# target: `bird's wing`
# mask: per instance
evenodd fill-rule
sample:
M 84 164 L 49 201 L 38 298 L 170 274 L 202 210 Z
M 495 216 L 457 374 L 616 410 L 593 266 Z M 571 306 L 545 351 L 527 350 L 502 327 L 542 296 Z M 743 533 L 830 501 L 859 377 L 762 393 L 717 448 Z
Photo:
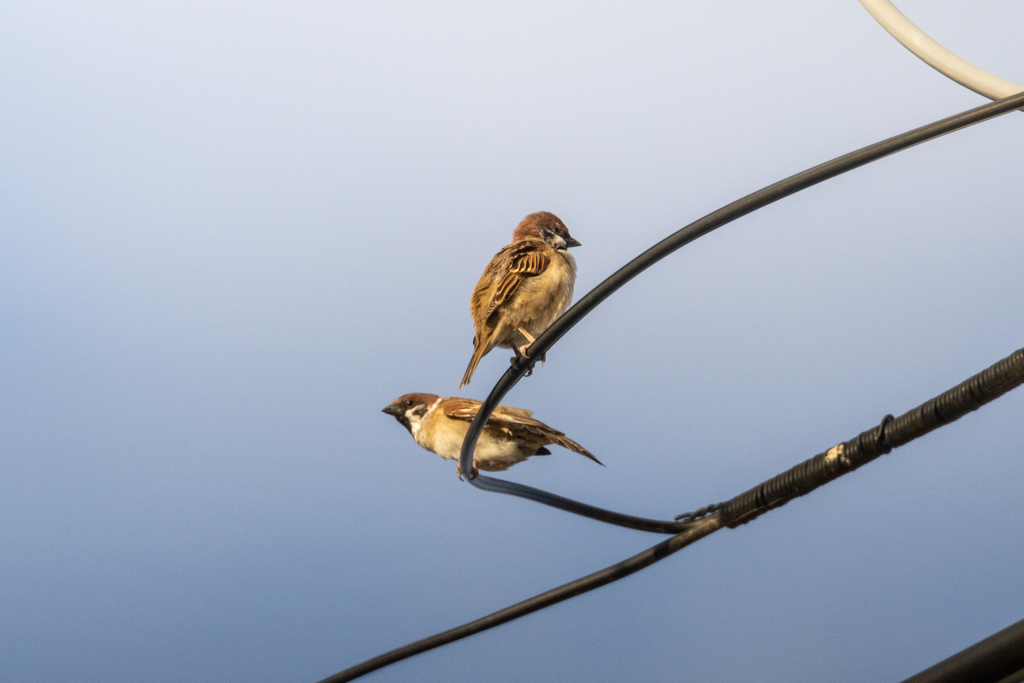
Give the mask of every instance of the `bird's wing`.
M 472 399 L 455 397 L 451 397 L 443 400 L 439 406 L 445 416 L 452 419 L 471 421 L 475 416 L 479 410 L 482 402 Z
M 456 397 L 451 397 L 442 402 L 441 407 L 446 417 L 468 421 L 472 421 L 478 412 L 482 402 L 472 399 Z M 531 418 L 532 411 L 503 405 L 499 405 L 487 422 L 507 422 L 521 426 L 525 426 L 529 423 L 544 427 L 543 423 Z
M 581 445 L 570 439 L 563 433 L 531 417 L 532 411 L 499 404 L 488 420 L 487 426 L 498 428 L 512 436 L 530 433 L 540 436 L 549 443 L 553 443 L 585 456 L 603 465 L 600 461 Z M 443 406 L 445 415 L 452 419 L 472 421 L 478 413 L 481 402 L 472 399 L 453 398 L 445 400 Z
M 541 273 L 546 269 L 550 261 L 549 256 L 545 253 L 549 248 L 545 243 L 532 240 L 512 244 L 505 260 L 506 266 L 500 280 L 494 290 L 483 317 L 486 320 L 496 309 L 511 298 L 523 280 Z

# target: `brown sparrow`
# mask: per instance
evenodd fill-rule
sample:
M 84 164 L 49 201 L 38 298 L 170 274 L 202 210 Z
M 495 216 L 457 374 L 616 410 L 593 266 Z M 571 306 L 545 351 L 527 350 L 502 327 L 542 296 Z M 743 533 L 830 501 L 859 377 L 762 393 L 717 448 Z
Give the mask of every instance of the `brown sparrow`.
M 549 455 L 550 451 L 544 446 L 556 444 L 603 464 L 583 447 L 560 432 L 531 417 L 532 411 L 499 405 L 484 426 L 474 452 L 474 471 L 478 468 L 487 471 L 502 471 L 534 455 Z M 441 398 L 434 394 L 410 393 L 396 399 L 381 411 L 395 417 L 412 435 L 417 444 L 445 459 L 458 461 L 463 443 L 471 422 L 481 406 L 481 401 L 457 397 Z M 460 465 L 458 472 L 460 479 L 462 474 Z
M 566 250 L 570 247 L 580 246 L 557 216 L 549 212 L 539 212 L 528 215 L 513 232 L 513 241 L 493 257 L 476 286 L 471 299 L 471 314 L 475 330 L 473 355 L 460 385 L 460 389 L 469 383 L 480 359 L 497 346 L 513 348 L 516 359 L 527 356 L 527 347 L 565 311 L 572 298 L 576 273 L 576 261 Z

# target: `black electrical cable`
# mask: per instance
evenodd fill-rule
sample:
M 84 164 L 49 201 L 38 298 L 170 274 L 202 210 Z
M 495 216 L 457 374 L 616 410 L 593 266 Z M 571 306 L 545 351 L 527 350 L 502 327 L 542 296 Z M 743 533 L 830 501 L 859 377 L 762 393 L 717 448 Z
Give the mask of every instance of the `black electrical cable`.
M 907 679 L 902 683 L 958 683 L 964 681 L 975 683 L 1007 683 L 1024 680 L 1024 619 Z
M 690 521 L 665 521 L 643 518 L 619 513 L 576 501 L 532 487 L 514 482 L 478 475 L 474 481 L 478 488 L 487 491 L 503 493 L 524 498 L 607 523 L 638 530 L 658 533 L 677 534 L 687 530 Z
M 628 263 L 588 293 L 549 327 L 528 349 L 531 358 L 540 358 L 568 331 L 610 295 L 645 270 L 678 249 L 717 228 L 769 204 L 835 176 L 921 143 L 1009 112 L 1024 104 L 1024 93 L 1019 93 L 913 130 L 842 156 L 776 183 L 734 202 L 694 222 L 669 236 Z M 480 408 L 465 437 L 460 456 L 461 470 L 473 485 L 483 490 L 518 496 L 610 524 L 659 533 L 675 533 L 689 523 L 645 519 L 601 509 L 517 483 L 476 474 L 471 464 L 473 451 L 484 425 L 499 403 L 533 365 L 535 361 L 513 365 L 500 378 Z
M 618 580 L 661 560 L 725 526 L 735 527 L 812 490 L 912 440 L 952 422 L 1024 383 L 1024 349 L 1020 349 L 982 372 L 897 418 L 887 416 L 880 425 L 811 459 L 731 500 L 687 515 L 690 519 L 710 512 L 715 513 L 689 522 L 686 530 L 624 561 L 501 610 L 485 617 L 380 655 L 327 678 L 319 683 L 340 683 L 351 680 L 406 658 L 486 630 Z M 946 683 L 967 678 L 916 679 L 912 683 Z
M 406 658 L 489 629 L 626 577 L 676 552 L 715 531 L 721 526 L 716 518 L 707 518 L 690 525 L 688 529 L 626 560 L 471 622 L 380 655 L 322 680 L 320 683 L 341 683 L 352 680 Z
M 897 418 L 887 414 L 879 425 L 766 481 L 726 502 L 708 506 L 697 511 L 679 515 L 677 519 L 693 520 L 716 513 L 724 526 L 734 528 L 840 477 L 925 434 L 955 421 L 1024 383 L 1024 349 L 1019 349 L 1011 355 L 949 390 Z

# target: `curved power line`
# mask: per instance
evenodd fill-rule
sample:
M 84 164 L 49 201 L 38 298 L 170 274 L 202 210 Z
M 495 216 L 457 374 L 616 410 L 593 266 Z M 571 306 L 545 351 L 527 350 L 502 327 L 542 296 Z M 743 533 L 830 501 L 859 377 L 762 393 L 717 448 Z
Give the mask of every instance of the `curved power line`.
M 913 54 L 944 75 L 964 86 L 990 99 L 999 99 L 1024 91 L 1024 87 L 998 77 L 966 61 L 944 47 L 926 34 L 915 25 L 888 0 L 859 0 L 860 4 L 873 16 L 880 25 Z
M 866 431 L 727 501 L 686 515 L 691 517 L 711 512 L 709 516 L 690 522 L 686 530 L 626 560 L 476 620 L 385 653 L 324 679 L 319 683 L 343 683 L 407 658 L 500 625 L 621 579 L 661 560 L 723 527 L 736 527 L 840 477 L 897 448 L 932 431 L 955 421 L 1024 383 L 1024 348 L 1019 350 L 949 390 L 898 417 L 887 416 L 879 426 Z M 933 682 L 960 680 L 967 678 L 942 678 Z
M 1024 105 L 1023 92 L 896 136 L 842 156 L 771 185 L 732 203 L 694 222 L 669 236 L 628 263 L 590 291 L 540 335 L 528 350 L 532 359 L 540 358 L 568 331 L 605 299 L 642 272 L 678 249 L 717 228 L 769 204 L 835 176 L 921 143 L 1011 111 Z M 511 366 L 500 378 L 480 408 L 466 435 L 460 455 L 461 470 L 473 485 L 483 490 L 518 496 L 610 524 L 659 533 L 679 533 L 689 522 L 658 521 L 630 516 L 581 503 L 528 486 L 473 473 L 472 454 L 484 425 L 505 395 L 517 384 L 533 363 L 524 363 Z

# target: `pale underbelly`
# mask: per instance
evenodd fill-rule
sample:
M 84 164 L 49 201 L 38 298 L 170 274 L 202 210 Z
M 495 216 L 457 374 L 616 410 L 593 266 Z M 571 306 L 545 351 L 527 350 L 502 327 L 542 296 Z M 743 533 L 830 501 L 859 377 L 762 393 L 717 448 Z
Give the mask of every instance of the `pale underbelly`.
M 511 439 L 499 438 L 485 431 L 481 436 L 477 444 L 474 454 L 474 462 L 480 469 L 495 470 L 501 470 L 524 460 L 530 456 L 523 453 L 521 446 Z M 460 456 L 462 444 L 468 428 L 468 423 L 465 430 L 459 430 L 461 434 L 457 432 L 446 435 L 435 442 L 436 454 L 445 459 L 458 460 Z

